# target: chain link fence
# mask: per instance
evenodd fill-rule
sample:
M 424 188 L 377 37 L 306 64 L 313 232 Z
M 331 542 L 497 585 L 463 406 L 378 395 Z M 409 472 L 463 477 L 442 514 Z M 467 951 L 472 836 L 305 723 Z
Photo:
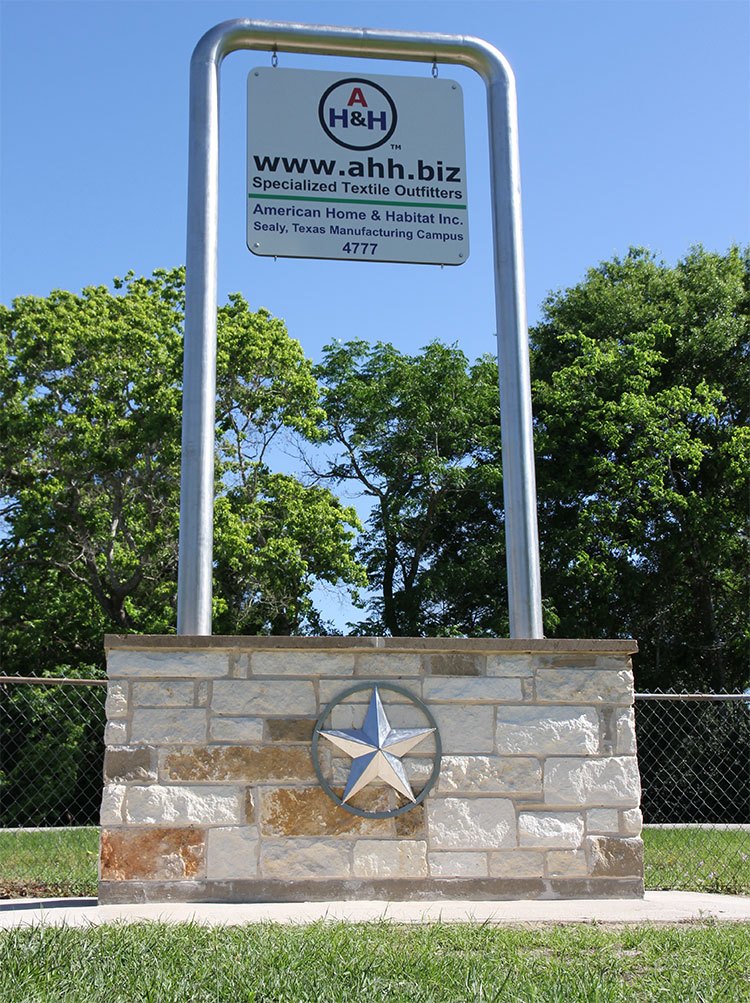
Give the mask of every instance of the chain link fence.
M 31 895 L 96 895 L 97 885 L 98 818 L 101 795 L 106 686 L 105 680 L 0 678 L 0 897 Z M 636 726 L 643 795 L 646 888 L 678 889 L 750 894 L 750 695 L 650 693 L 636 695 Z

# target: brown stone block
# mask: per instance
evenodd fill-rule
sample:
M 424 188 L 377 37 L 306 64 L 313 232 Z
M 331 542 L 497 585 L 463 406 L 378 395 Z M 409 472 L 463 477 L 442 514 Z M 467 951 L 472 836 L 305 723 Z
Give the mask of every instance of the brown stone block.
M 129 748 L 107 748 L 105 752 L 104 765 L 104 775 L 105 781 L 112 782 L 153 780 L 157 780 L 155 748 L 148 746 Z
M 183 747 L 180 751 L 171 752 L 165 757 L 163 770 L 164 778 L 173 781 L 196 782 L 236 782 L 259 783 L 315 780 L 315 774 L 309 749 L 298 747 L 264 747 L 226 746 L 212 747 Z
M 189 879 L 205 877 L 205 833 L 203 829 L 187 828 L 153 828 L 146 829 L 114 830 L 101 830 L 101 880 L 170 880 Z
M 431 654 L 422 656 L 426 674 L 437 676 L 477 676 L 484 675 L 485 663 L 485 656 L 466 653 L 446 653 L 442 654 Z
M 268 719 L 265 723 L 266 739 L 273 742 L 311 742 L 316 721 L 309 718 L 289 718 L 285 719 Z
M 593 877 L 616 877 L 639 878 L 643 877 L 643 842 L 638 838 L 629 838 L 625 839 L 606 836 L 589 837 L 588 841 L 591 857 L 591 873 Z
M 282 788 L 262 791 L 261 796 L 261 834 L 268 836 L 335 836 L 340 835 L 363 836 L 392 836 L 394 831 L 391 819 L 375 819 L 354 815 L 338 805 L 319 786 L 293 789 Z M 387 791 L 373 792 L 371 788 L 352 798 L 351 805 L 370 811 L 381 811 L 390 809 Z M 340 789 L 335 791 L 339 797 L 343 794 Z
M 426 816 L 424 803 L 420 803 L 401 815 L 395 816 L 394 820 L 396 836 L 403 839 L 426 839 Z M 398 794 L 398 806 L 401 807 L 405 802 L 402 796 Z
M 252 788 L 248 787 L 245 791 L 244 806 L 244 811 L 245 821 L 249 824 L 253 824 L 255 821 L 255 806 Z

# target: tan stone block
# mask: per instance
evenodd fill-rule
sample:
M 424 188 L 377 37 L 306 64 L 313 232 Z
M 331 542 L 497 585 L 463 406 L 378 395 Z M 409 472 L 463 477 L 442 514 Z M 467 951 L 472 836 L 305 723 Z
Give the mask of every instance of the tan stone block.
M 108 720 L 113 720 L 119 718 L 126 718 L 128 711 L 128 684 L 123 682 L 116 682 L 110 680 L 107 687 L 107 693 L 105 705 L 106 716 Z
M 136 708 L 133 712 L 130 739 L 132 744 L 141 743 L 158 745 L 205 742 L 207 737 L 207 716 L 206 709 L 182 707 L 180 708 Z
M 263 718 L 245 717 L 211 717 L 209 723 L 209 737 L 212 742 L 226 742 L 236 744 L 262 744 L 264 737 L 264 722 Z
M 532 677 L 535 663 L 534 657 L 530 654 L 513 654 L 509 653 L 487 655 L 486 662 L 486 675 L 493 677 Z
M 329 703 L 351 688 L 351 682 L 339 679 L 320 679 L 319 684 L 319 701 L 321 710 Z M 384 704 L 389 707 L 394 704 L 411 704 L 409 697 L 399 692 L 386 688 L 388 682 L 376 679 L 371 685 L 379 685 L 381 697 Z M 346 698 L 339 706 L 358 706 L 365 710 L 371 698 L 372 689 L 368 687 L 357 691 Z M 410 678 L 406 680 L 394 680 L 394 684 L 420 699 L 421 695 L 422 680 Z
M 251 676 L 270 675 L 312 676 L 317 678 L 321 676 L 350 676 L 354 674 L 355 653 L 337 653 L 325 651 L 303 651 L 277 650 L 269 651 L 253 652 L 250 657 L 250 672 Z
M 296 879 L 320 879 L 342 877 L 349 877 L 351 873 L 351 841 L 296 839 L 288 838 L 280 841 L 265 839 L 261 841 L 260 872 L 263 877 L 280 879 L 290 881 Z
M 617 809 L 595 809 L 589 810 L 586 814 L 586 825 L 588 833 L 612 833 L 617 834 L 619 831 L 619 813 Z
M 108 747 L 105 752 L 104 763 L 104 781 L 145 781 L 157 779 L 156 758 L 156 751 L 154 747 L 146 746 L 137 746 L 133 747 Z
M 201 786 L 197 787 L 152 785 L 143 787 L 131 786 L 126 788 L 125 819 L 129 825 L 224 825 L 240 823 L 240 793 L 237 788 L 216 786 Z M 244 791 L 241 805 L 244 810 Z
M 102 826 L 113 825 L 121 825 L 123 822 L 123 816 L 126 786 L 121 784 L 105 784 L 103 790 L 102 801 L 100 811 L 100 823 Z
M 547 852 L 546 857 L 547 877 L 583 877 L 588 875 L 589 871 L 585 852 L 581 850 L 552 850 Z
M 488 705 L 476 705 L 466 706 L 454 704 L 452 705 L 435 705 L 430 708 L 436 720 L 439 730 L 444 754 L 475 754 L 493 751 L 495 739 L 495 707 Z
M 432 676 L 482 676 L 485 672 L 485 656 L 476 654 L 457 653 L 448 653 L 426 654 L 422 656 L 425 673 Z
M 380 840 L 359 840 L 355 843 L 353 857 L 353 873 L 355 877 L 370 878 L 423 877 L 428 876 L 427 855 L 427 844 L 423 841 L 397 841 L 382 839 Z
M 266 740 L 273 742 L 303 743 L 310 744 L 312 740 L 316 720 L 312 718 L 291 718 L 287 719 L 268 719 L 265 723 Z
M 232 782 L 255 783 L 311 781 L 316 777 L 309 748 L 294 746 L 253 747 L 247 746 L 199 746 L 182 748 L 162 755 L 162 776 L 169 781 L 198 782 Z
M 581 814 L 573 812 L 554 813 L 550 812 L 529 812 L 520 812 L 518 820 L 519 841 L 520 847 L 535 847 L 555 849 L 578 848 L 583 844 L 584 824 Z
M 427 807 L 430 850 L 447 849 L 497 849 L 516 846 L 517 842 L 515 809 L 512 800 L 493 797 L 470 799 L 448 797 L 429 801 Z
M 488 864 L 487 853 L 479 852 L 443 851 L 441 852 L 429 852 L 429 867 L 431 875 L 435 877 L 488 877 Z
M 540 877 L 544 874 L 544 853 L 530 850 L 522 850 L 495 851 L 489 854 L 489 874 L 493 877 L 517 878 Z
M 625 810 L 621 812 L 621 831 L 624 835 L 635 836 L 640 836 L 642 831 L 643 821 L 642 814 L 640 808 L 634 808 Z
M 107 746 L 114 745 L 114 746 L 127 744 L 128 738 L 128 727 L 127 720 L 109 720 L 105 726 L 104 741 Z
M 542 787 L 542 769 L 537 759 L 527 757 L 470 756 L 446 755 L 442 757 L 437 789 L 439 793 L 461 792 L 466 793 L 492 792 L 497 793 L 527 793 L 540 794 Z
M 643 842 L 637 838 L 621 838 L 606 836 L 593 836 L 588 839 L 588 843 L 591 862 L 591 874 L 595 877 L 643 877 Z
M 502 706 L 497 708 L 497 752 L 508 755 L 532 755 L 536 756 L 595 753 L 599 751 L 599 719 L 594 709 L 581 707 L 540 707 L 527 706 Z
M 640 802 L 640 777 L 636 757 L 619 757 L 585 758 L 547 758 L 544 767 L 544 799 L 546 803 L 598 807 L 636 807 Z
M 394 836 L 394 827 L 391 819 L 374 819 L 352 814 L 334 802 L 321 787 L 262 789 L 260 796 L 260 828 L 263 836 L 352 836 L 365 835 Z M 390 809 L 388 788 L 383 787 L 373 790 L 372 785 L 351 800 L 352 806 L 371 811 L 381 811 Z M 335 791 L 340 798 L 343 793 L 340 789 Z
M 536 697 L 539 702 L 566 703 L 606 703 L 631 705 L 633 701 L 633 677 L 631 672 L 624 669 L 619 671 L 578 668 L 554 668 L 550 669 L 538 669 L 536 673 Z
M 393 821 L 397 838 L 408 839 L 426 839 L 427 832 L 426 825 L 426 813 L 424 801 L 403 813 L 394 817 Z M 397 807 L 402 807 L 405 801 L 402 795 L 396 795 Z
M 617 712 L 615 716 L 616 742 L 614 751 L 618 755 L 636 755 L 636 737 L 634 708 L 631 707 L 626 709 L 622 709 Z
M 209 829 L 207 833 L 207 865 L 206 876 L 208 880 L 239 880 L 257 877 L 259 843 L 257 827 L 226 827 Z
M 215 678 L 228 675 L 229 666 L 228 652 L 208 650 L 204 651 L 156 650 L 133 651 L 112 649 L 108 652 L 107 661 L 108 673 L 110 677 L 134 677 L 162 679 L 167 677 L 178 678 L 196 678 L 210 677 Z
M 167 679 L 159 681 L 137 681 L 132 684 L 131 697 L 133 705 L 139 707 L 159 707 L 163 706 L 178 707 L 189 707 L 193 705 L 195 686 L 193 680 L 182 680 Z
M 423 696 L 427 703 L 440 702 L 485 703 L 520 702 L 523 698 L 521 680 L 516 678 L 454 677 L 424 679 Z
M 368 678 L 378 678 L 408 676 L 419 676 L 421 672 L 421 659 L 419 654 L 411 653 L 382 651 L 384 652 L 362 652 L 357 654 L 355 672 L 356 676 Z
M 318 709 L 313 685 L 311 681 L 287 679 L 254 679 L 242 680 L 228 679 L 216 681 L 213 685 L 211 709 L 214 714 L 229 716 L 293 716 L 314 715 Z
M 201 878 L 205 876 L 205 833 L 199 828 L 163 828 L 145 829 L 101 830 L 101 880 L 176 880 Z

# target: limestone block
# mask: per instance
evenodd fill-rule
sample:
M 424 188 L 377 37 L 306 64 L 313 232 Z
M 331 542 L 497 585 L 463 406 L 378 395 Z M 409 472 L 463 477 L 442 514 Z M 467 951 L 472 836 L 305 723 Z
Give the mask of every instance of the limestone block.
M 542 771 L 539 762 L 535 758 L 525 757 L 472 756 L 447 755 L 442 758 L 437 789 L 439 793 L 463 792 L 468 793 L 488 792 L 509 794 L 522 792 L 537 794 L 542 790 Z
M 585 850 L 550 850 L 546 855 L 547 877 L 577 877 L 588 876 L 589 870 Z
M 523 698 L 521 680 L 514 678 L 457 677 L 425 678 L 423 685 L 424 700 L 428 702 L 445 702 L 456 701 L 464 703 L 520 702 Z
M 619 813 L 617 809 L 595 809 L 589 810 L 586 814 L 586 825 L 588 833 L 612 833 L 617 834 L 619 831 Z
M 253 652 L 250 658 L 250 676 L 266 675 L 301 676 L 350 676 L 354 674 L 355 653 L 313 652 L 286 650 Z
M 450 652 L 444 653 L 426 654 L 422 656 L 425 672 L 432 676 L 484 676 L 485 664 L 485 656 L 467 653 Z
M 621 812 L 621 832 L 626 835 L 633 836 L 640 836 L 642 831 L 643 823 L 642 814 L 640 808 L 634 808 L 625 810 Z
M 616 741 L 615 752 L 619 755 L 636 755 L 636 745 L 635 716 L 633 707 L 625 709 L 619 710 L 615 717 Z
M 633 678 L 631 672 L 623 669 L 619 671 L 576 668 L 539 668 L 536 673 L 536 695 L 538 701 L 556 703 L 606 703 L 631 705 L 633 701 Z
M 443 752 L 447 754 L 459 753 L 464 754 L 492 752 L 494 748 L 494 720 L 495 708 L 490 705 L 478 705 L 466 706 L 456 705 L 435 705 L 430 707 L 439 729 Z
M 105 750 L 104 765 L 104 778 L 108 781 L 148 781 L 157 779 L 156 754 L 156 749 L 148 746 L 136 746 L 134 747 L 109 747 Z
M 199 824 L 205 826 L 238 824 L 241 820 L 241 806 L 244 810 L 244 799 L 236 788 L 217 786 L 175 786 L 153 785 L 149 786 L 133 786 L 126 788 L 125 819 L 129 825 L 192 825 Z
M 592 876 L 619 877 L 643 877 L 643 845 L 641 840 L 636 838 L 621 838 L 605 836 L 593 836 L 588 839 Z
M 264 736 L 264 722 L 262 718 L 246 717 L 212 717 L 209 722 L 209 736 L 211 741 L 216 742 L 251 743 L 258 744 L 262 743 Z
M 489 854 L 489 874 L 493 877 L 521 878 L 532 877 L 541 877 L 544 872 L 544 856 L 542 852 L 536 851 L 520 850 L 496 851 Z
M 194 682 L 187 680 L 166 680 L 162 681 L 144 681 L 132 683 L 132 702 L 135 707 L 158 707 L 162 706 L 189 707 L 193 705 L 194 699 Z
M 353 873 L 355 877 L 372 878 L 423 877 L 428 876 L 427 855 L 427 844 L 423 841 L 402 840 L 398 841 L 388 840 L 358 840 L 354 846 L 353 861 Z
M 599 749 L 599 721 L 596 713 L 592 708 L 574 707 L 557 707 L 514 706 L 497 708 L 497 751 L 502 754 L 523 754 L 536 756 L 596 753 Z
M 121 784 L 105 784 L 103 791 L 102 801 L 100 813 L 100 823 L 102 826 L 119 825 L 123 823 L 123 814 L 126 786 Z
M 227 880 L 252 878 L 257 877 L 259 844 L 257 829 L 251 825 L 241 827 L 222 827 L 209 829 L 207 833 L 207 861 L 206 876 L 208 880 Z
M 504 798 L 486 797 L 474 799 L 448 798 L 431 800 L 427 805 L 429 842 L 431 850 L 446 849 L 498 849 L 517 845 L 515 808 L 512 801 Z
M 419 676 L 421 672 L 421 659 L 419 654 L 400 652 L 361 652 L 356 655 L 356 676 L 368 678 L 376 678 L 408 676 Z
M 489 875 L 487 854 L 482 852 L 442 851 L 444 852 L 430 852 L 429 857 L 429 867 L 431 875 L 437 877 L 485 877 Z
M 298 746 L 266 746 L 262 747 L 240 746 L 197 746 L 162 753 L 161 774 L 168 781 L 205 782 L 228 782 L 259 783 L 315 780 L 316 776 L 312 762 L 310 749 Z
M 393 818 L 397 838 L 404 839 L 426 839 L 427 833 L 425 803 L 423 802 L 418 805 L 415 805 L 407 811 Z M 403 807 L 406 802 L 402 795 L 396 795 L 396 802 L 398 807 Z
M 260 801 L 261 832 L 263 836 L 357 836 L 361 835 L 384 836 L 394 836 L 393 819 L 374 819 L 353 814 L 335 803 L 320 786 L 292 788 L 265 788 L 261 790 Z M 350 800 L 351 805 L 368 811 L 385 811 L 391 808 L 388 789 L 384 787 L 375 788 L 371 785 Z M 338 797 L 343 793 L 337 790 Z
M 159 829 L 103 830 L 101 834 L 101 880 L 173 880 L 203 878 L 205 874 L 205 835 L 202 830 L 190 828 L 157 828 Z
M 208 650 L 204 651 L 151 650 L 131 651 L 120 649 L 108 651 L 107 663 L 108 673 L 111 678 L 122 677 L 165 678 L 163 677 L 217 678 L 228 675 L 229 667 L 229 651 Z
M 384 691 L 381 695 L 390 726 L 394 728 L 416 728 L 429 727 L 428 721 L 422 711 L 415 704 L 404 702 L 399 704 L 394 702 L 390 699 L 391 694 Z M 361 728 L 365 719 L 367 708 L 367 703 L 351 703 L 345 702 L 334 707 L 328 719 L 326 726 L 333 729 L 350 728 Z M 420 750 L 428 746 L 420 746 Z
M 199 707 L 207 707 L 209 700 L 209 683 L 205 680 L 196 682 L 196 694 L 195 705 Z
M 127 744 L 128 738 L 128 725 L 126 720 L 109 720 L 105 726 L 104 739 L 105 746 Z
M 263 877 L 286 880 L 303 879 L 318 879 L 348 877 L 351 875 L 351 842 L 319 839 L 294 839 L 288 838 L 281 841 L 263 840 L 261 844 L 260 873 Z
M 486 675 L 493 677 L 532 677 L 534 670 L 534 657 L 530 654 L 495 654 L 486 656 Z
M 548 758 L 544 767 L 544 803 L 571 804 L 579 806 L 636 807 L 640 804 L 640 779 L 636 757 L 608 757 L 599 759 L 565 758 Z
M 105 705 L 106 716 L 109 721 L 118 718 L 126 718 L 128 711 L 128 683 L 109 681 L 107 688 L 107 693 Z
M 140 743 L 160 745 L 183 743 L 205 743 L 207 736 L 207 715 L 205 709 L 199 708 L 136 708 L 133 712 L 131 731 L 131 744 Z
M 573 812 L 558 813 L 546 812 L 521 812 L 518 819 L 519 843 L 521 847 L 568 848 L 577 848 L 582 845 L 584 830 L 584 823 L 581 815 Z
M 211 709 L 215 715 L 240 716 L 272 715 L 281 717 L 305 715 L 315 715 L 317 708 L 315 694 L 312 682 L 285 679 L 279 680 L 219 680 L 214 683 Z

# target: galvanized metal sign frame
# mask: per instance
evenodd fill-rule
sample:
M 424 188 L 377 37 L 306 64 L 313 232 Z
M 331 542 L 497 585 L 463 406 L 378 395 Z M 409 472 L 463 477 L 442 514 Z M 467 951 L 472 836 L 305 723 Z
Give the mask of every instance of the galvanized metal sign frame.
M 464 65 L 474 70 L 484 79 L 487 91 L 497 327 L 510 629 L 512 638 L 539 638 L 543 635 L 523 251 L 516 91 L 513 73 L 504 56 L 490 44 L 478 38 L 236 19 L 210 29 L 199 41 L 191 59 L 183 412 L 177 631 L 179 635 L 210 635 L 212 630 L 212 593 L 217 291 L 219 129 L 219 86 L 221 62 L 232 51 L 247 50 L 390 59 Z

